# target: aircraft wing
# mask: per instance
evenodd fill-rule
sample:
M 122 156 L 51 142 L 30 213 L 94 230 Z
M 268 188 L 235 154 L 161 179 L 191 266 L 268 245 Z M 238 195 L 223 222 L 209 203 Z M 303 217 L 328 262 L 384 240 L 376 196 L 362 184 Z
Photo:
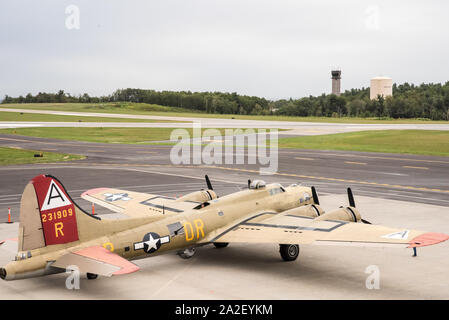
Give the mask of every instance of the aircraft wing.
M 80 272 L 87 272 L 105 276 L 119 275 L 131 273 L 139 270 L 139 267 L 116 254 L 100 246 L 92 246 L 72 252 L 66 254 L 57 259 L 52 265 L 52 266 L 65 269 L 72 265 L 78 267 Z
M 185 202 L 186 201 L 177 202 L 175 198 L 152 194 L 142 193 L 124 190 L 109 188 L 98 188 L 86 191 L 80 196 L 84 199 L 107 208 L 115 212 L 126 214 L 131 217 L 154 216 L 167 215 L 179 213 L 192 208 L 199 203 Z
M 370 246 L 385 247 L 389 246 L 416 247 L 432 245 L 449 239 L 449 235 L 438 233 L 433 233 L 414 230 L 391 228 L 377 225 L 340 221 L 316 221 L 312 218 L 293 215 L 285 215 L 268 212 L 254 215 L 226 229 L 208 239 L 209 242 L 236 242 L 259 243 L 304 244 Z

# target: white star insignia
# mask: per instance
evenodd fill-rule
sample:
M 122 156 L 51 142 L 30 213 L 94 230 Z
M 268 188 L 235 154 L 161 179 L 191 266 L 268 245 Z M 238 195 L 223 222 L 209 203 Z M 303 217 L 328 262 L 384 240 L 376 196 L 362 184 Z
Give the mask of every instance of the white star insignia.
M 148 244 L 148 250 L 152 248 L 155 250 L 159 249 L 158 248 L 157 245 L 160 240 L 158 237 L 158 239 L 154 239 L 150 233 L 149 238 L 149 240 L 144 242 L 147 246 Z
M 131 199 L 128 195 L 127 193 L 120 193 L 116 194 L 106 193 L 103 195 L 107 198 L 105 198 L 106 201 L 110 201 L 112 202 L 118 200 L 127 201 Z

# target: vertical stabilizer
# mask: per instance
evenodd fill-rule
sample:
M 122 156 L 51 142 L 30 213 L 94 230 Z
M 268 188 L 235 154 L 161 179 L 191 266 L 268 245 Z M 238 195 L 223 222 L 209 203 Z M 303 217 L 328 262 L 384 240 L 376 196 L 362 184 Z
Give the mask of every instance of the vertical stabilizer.
M 75 204 L 59 180 L 52 176 L 48 175 L 39 175 L 31 180 L 25 188 L 21 201 L 19 232 L 19 251 L 27 251 L 51 245 L 65 244 L 77 241 L 82 237 L 79 231 L 79 227 L 91 223 L 96 223 L 98 218 L 93 216 L 87 217 L 85 213 Z

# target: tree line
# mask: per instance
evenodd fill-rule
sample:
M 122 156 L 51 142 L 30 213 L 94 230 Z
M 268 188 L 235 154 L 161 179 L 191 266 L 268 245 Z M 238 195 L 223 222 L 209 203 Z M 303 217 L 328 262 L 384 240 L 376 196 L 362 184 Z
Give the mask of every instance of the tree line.
M 277 114 L 283 115 L 306 116 L 343 117 L 344 116 L 368 118 L 366 117 L 385 118 L 424 118 L 434 120 L 449 120 L 449 82 L 443 84 L 424 84 L 417 86 L 407 83 L 399 85 L 393 84 L 393 96 L 387 97 L 378 96 L 377 99 L 370 100 L 370 92 L 369 88 L 356 89 L 348 90 L 338 96 L 332 94 L 328 95 L 324 94 L 316 97 L 311 96 L 295 100 L 281 100 L 274 102 L 277 108 Z
M 449 81 L 444 84 L 422 84 L 418 86 L 406 83 L 399 85 L 393 84 L 393 97 L 386 97 L 378 96 L 375 100 L 370 100 L 369 88 L 353 89 L 346 91 L 339 96 L 331 94 L 323 94 L 319 96 L 311 96 L 298 99 L 284 99 L 272 101 L 260 97 L 241 95 L 234 93 L 209 92 L 171 91 L 160 91 L 128 88 L 116 90 L 112 95 L 96 97 L 91 97 L 87 93 L 77 96 L 70 95 L 61 90 L 57 93 L 39 93 L 35 95 L 29 94 L 25 96 L 13 97 L 6 95 L 1 103 L 84 103 L 119 102 L 146 103 L 210 113 L 227 114 L 258 115 L 271 115 L 333 117 L 348 117 L 404 118 L 424 118 L 434 120 L 449 120 Z

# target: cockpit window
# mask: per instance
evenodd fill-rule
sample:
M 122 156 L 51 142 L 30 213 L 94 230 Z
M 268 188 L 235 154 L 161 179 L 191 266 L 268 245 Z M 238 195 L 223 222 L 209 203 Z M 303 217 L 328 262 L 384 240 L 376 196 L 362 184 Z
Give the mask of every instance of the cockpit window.
M 193 209 L 198 210 L 203 208 L 211 204 L 208 202 L 204 202 L 200 204 L 193 208 Z

